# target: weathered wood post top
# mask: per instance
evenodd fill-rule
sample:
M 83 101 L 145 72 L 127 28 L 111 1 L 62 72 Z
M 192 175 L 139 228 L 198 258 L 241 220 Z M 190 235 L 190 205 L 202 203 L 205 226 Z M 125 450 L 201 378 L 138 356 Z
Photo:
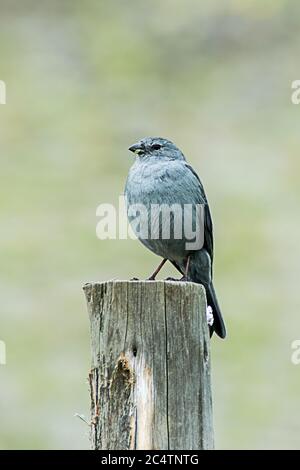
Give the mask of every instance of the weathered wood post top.
M 206 317 L 206 304 L 205 289 L 199 284 L 169 281 L 109 281 L 98 283 L 89 283 L 84 286 L 90 319 L 92 363 L 89 379 L 91 400 L 91 443 L 93 449 L 125 450 L 133 449 L 186 450 L 213 449 L 213 440 L 209 334 Z

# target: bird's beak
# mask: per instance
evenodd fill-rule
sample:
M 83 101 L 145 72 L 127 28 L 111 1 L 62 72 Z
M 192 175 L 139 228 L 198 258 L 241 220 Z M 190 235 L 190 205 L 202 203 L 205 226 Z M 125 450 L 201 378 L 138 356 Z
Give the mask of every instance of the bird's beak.
M 140 143 L 136 143 L 131 146 L 130 146 L 128 150 L 138 155 L 144 152 L 142 145 Z

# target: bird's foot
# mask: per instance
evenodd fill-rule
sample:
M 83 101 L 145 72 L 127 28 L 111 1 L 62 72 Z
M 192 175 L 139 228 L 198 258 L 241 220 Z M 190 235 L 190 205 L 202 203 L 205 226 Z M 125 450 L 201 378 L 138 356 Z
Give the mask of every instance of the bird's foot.
M 129 280 L 131 281 L 139 281 L 139 279 L 135 277 L 134 277 Z
M 180 280 L 181 279 L 177 279 L 172 277 L 169 277 L 164 280 L 168 281 L 179 282 Z
M 183 276 L 180 280 L 182 282 L 189 282 L 190 280 L 187 276 Z
M 206 315 L 207 320 L 207 324 L 210 326 L 212 326 L 214 322 L 213 310 L 211 306 L 207 306 Z

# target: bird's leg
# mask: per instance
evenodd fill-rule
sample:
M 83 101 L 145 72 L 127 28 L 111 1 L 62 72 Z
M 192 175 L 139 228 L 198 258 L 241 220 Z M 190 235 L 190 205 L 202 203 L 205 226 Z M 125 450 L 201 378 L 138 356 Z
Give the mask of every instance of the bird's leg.
M 185 272 L 185 277 L 188 278 L 188 275 L 190 263 L 190 254 L 187 259 L 186 267 Z
M 167 259 L 163 259 L 163 260 L 155 271 L 148 279 L 149 280 L 155 280 L 155 279 L 157 275 L 160 271 L 164 265 L 167 261 Z
M 183 281 L 188 281 L 188 275 L 190 263 L 190 254 L 187 259 L 187 263 L 186 264 L 184 276 L 179 280 Z
M 190 254 L 187 259 L 186 268 L 185 266 L 184 274 L 182 278 L 178 279 L 172 278 L 173 277 L 169 277 L 165 280 L 170 281 L 182 281 L 180 282 L 188 281 L 188 275 L 190 263 Z M 182 274 L 183 274 L 182 270 L 179 267 L 176 263 L 171 261 L 175 268 Z

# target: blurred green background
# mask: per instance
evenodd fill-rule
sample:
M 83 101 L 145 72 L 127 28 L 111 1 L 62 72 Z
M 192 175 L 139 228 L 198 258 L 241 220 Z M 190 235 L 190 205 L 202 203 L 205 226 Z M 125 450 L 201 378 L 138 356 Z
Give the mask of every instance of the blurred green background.
M 7 84 L 7 105 L 0 105 L 0 137 L 1 159 L 0 211 L 1 215 L 0 278 L 1 300 L 0 337 L 7 345 L 7 366 L 0 366 L 0 448 L 5 449 L 89 448 L 88 426 L 73 416 L 79 412 L 89 417 L 89 398 L 86 380 L 90 361 L 89 328 L 82 283 L 113 278 L 147 277 L 159 260 L 136 241 L 99 241 L 96 237 L 96 207 L 103 202 L 117 202 L 133 159 L 127 150 L 129 145 L 145 135 L 162 135 L 175 141 L 202 178 L 212 207 L 216 238 L 215 283 L 229 333 L 226 342 L 214 337 L 212 343 L 214 415 L 217 448 L 298 448 L 300 443 L 300 368 L 291 363 L 291 342 L 300 337 L 299 264 L 299 129 L 300 107 L 291 104 L 291 81 L 299 79 L 300 5 L 296 0 L 234 0 L 223 2 L 212 0 L 166 0 L 58 1 L 0 0 L 0 78 Z M 165 269 L 162 276 L 167 276 L 172 270 Z

